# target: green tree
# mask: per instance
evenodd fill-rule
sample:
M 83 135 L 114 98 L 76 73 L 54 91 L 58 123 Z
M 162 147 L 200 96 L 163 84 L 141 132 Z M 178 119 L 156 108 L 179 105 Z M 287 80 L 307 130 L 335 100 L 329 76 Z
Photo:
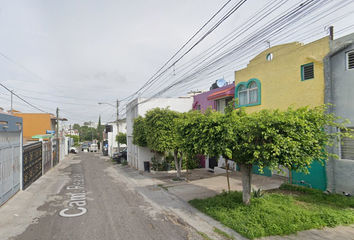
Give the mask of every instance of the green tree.
M 178 112 L 170 110 L 167 106 L 167 108 L 156 108 L 151 110 L 146 113 L 145 118 L 145 126 L 146 138 L 147 146 L 153 150 L 157 153 L 161 153 L 165 154 L 166 151 L 172 151 L 174 156 L 175 165 L 177 172 L 177 178 L 179 179 L 181 175 L 182 159 L 183 153 L 177 137 L 176 128 L 176 120 L 182 116 L 182 114 Z
M 101 116 L 99 116 L 99 118 L 97 127 L 96 131 L 97 133 L 96 137 L 97 135 L 97 139 L 99 142 L 103 140 L 103 133 L 104 127 L 105 126 L 101 125 Z
M 194 111 L 192 110 L 187 113 L 184 113 L 182 118 L 179 119 L 176 127 L 177 136 L 179 140 L 179 144 L 182 150 L 189 156 L 196 156 L 200 154 L 212 156 L 218 156 L 223 153 L 222 134 L 222 128 L 223 114 L 211 109 L 207 109 L 204 114 L 199 111 Z
M 79 136 L 75 135 L 66 135 L 64 136 L 71 138 L 69 137 L 73 138 L 75 144 L 79 142 Z
M 81 141 L 93 141 L 91 140 L 96 139 L 97 134 L 97 130 L 94 128 L 86 126 L 81 126 L 79 130 L 79 134 Z
M 138 117 L 134 119 L 133 130 L 133 144 L 142 147 L 147 147 L 146 133 L 145 130 L 145 118 L 141 117 L 143 116 L 138 116 Z
M 120 143 L 121 144 L 127 144 L 127 137 L 126 133 L 119 132 L 119 135 L 116 136 L 116 141 Z
M 278 166 L 282 165 L 290 170 L 294 170 L 300 172 L 308 173 L 308 168 L 314 160 L 322 162 L 327 160 L 329 156 L 335 156 L 327 151 L 326 146 L 330 146 L 334 144 L 343 136 L 349 136 L 350 134 L 341 132 L 329 133 L 326 129 L 330 127 L 335 127 L 339 129 L 347 130 L 344 124 L 348 122 L 332 114 L 326 114 L 326 106 L 322 106 L 311 109 L 307 107 L 303 107 L 296 109 L 290 108 L 285 111 L 277 110 L 264 110 L 250 114 L 240 113 L 233 109 L 225 115 L 227 126 L 225 130 L 224 136 L 230 136 L 227 140 L 231 143 L 225 150 L 225 154 L 229 159 L 233 159 L 240 167 L 242 173 L 243 195 L 243 202 L 249 206 L 250 202 L 252 168 L 253 164 L 257 164 L 261 169 L 265 167 L 278 170 Z
M 75 123 L 72 128 L 74 130 L 79 130 L 80 129 L 80 125 L 76 123 Z
M 345 127 L 346 121 L 332 114 L 326 114 L 326 107 L 319 107 L 312 109 L 305 107 L 296 109 L 290 108 L 286 111 L 274 110 L 263 110 L 259 112 L 248 114 L 242 109 L 235 109 L 232 104 L 226 109 L 225 115 L 208 109 L 204 115 L 197 111 L 189 112 L 184 121 L 180 121 L 177 129 L 180 139 L 183 139 L 183 148 L 190 152 L 197 152 L 212 156 L 222 155 L 226 160 L 230 159 L 236 162 L 240 167 L 242 173 L 243 195 L 243 203 L 250 205 L 252 168 L 253 164 L 257 164 L 261 168 L 268 167 L 271 169 L 278 169 L 278 165 L 282 165 L 288 169 L 308 173 L 308 168 L 313 161 L 326 161 L 329 156 L 336 156 L 327 152 L 325 146 L 330 146 L 336 143 L 340 137 L 350 135 Z M 329 127 L 333 127 L 346 131 L 339 131 L 332 134 L 325 130 Z

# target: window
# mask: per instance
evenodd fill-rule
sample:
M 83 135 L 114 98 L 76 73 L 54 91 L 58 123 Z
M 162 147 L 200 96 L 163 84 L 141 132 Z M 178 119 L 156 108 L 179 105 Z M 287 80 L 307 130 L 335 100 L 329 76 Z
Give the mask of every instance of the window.
M 227 97 L 229 98 L 225 98 L 217 100 L 216 101 L 216 110 L 220 112 L 223 112 L 224 113 L 225 108 L 228 104 L 231 100 L 232 102 L 232 97 Z
M 348 70 L 353 69 L 354 69 L 354 51 L 349 51 L 351 52 L 347 52 L 347 68 Z
M 314 78 L 314 65 L 313 63 L 309 63 L 309 64 L 302 65 L 301 68 L 301 77 L 302 81 L 309 80 Z
M 201 110 L 201 109 L 200 105 L 197 105 L 196 108 L 196 110 Z
M 354 139 L 348 138 L 349 137 L 345 137 L 340 140 L 342 140 L 341 147 L 341 159 L 347 159 L 354 160 Z M 351 129 L 354 129 L 352 126 Z
M 261 91 L 260 87 L 261 85 L 259 80 L 257 79 L 251 79 L 246 83 L 242 82 L 237 85 L 236 87 L 235 94 L 236 98 L 238 98 L 238 105 L 241 106 L 246 106 L 259 105 L 260 103 L 260 97 Z

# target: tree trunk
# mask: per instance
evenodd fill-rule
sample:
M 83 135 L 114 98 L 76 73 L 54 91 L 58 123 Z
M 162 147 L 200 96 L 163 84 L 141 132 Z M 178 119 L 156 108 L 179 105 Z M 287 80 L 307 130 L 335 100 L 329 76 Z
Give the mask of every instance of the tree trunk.
M 180 169 L 180 164 L 179 162 L 181 161 L 178 161 L 178 151 L 174 151 L 174 155 L 175 165 L 177 172 L 177 179 L 180 179 L 181 167 Z
M 182 157 L 182 153 L 180 153 L 179 162 L 179 171 L 178 169 L 179 173 L 179 177 L 181 175 L 182 163 L 182 159 L 183 161 Z
M 239 164 L 241 170 L 242 176 L 243 195 L 243 203 L 247 205 L 250 205 L 251 193 L 251 189 L 252 171 L 252 164 Z
M 186 152 L 186 171 L 187 177 L 187 181 L 189 181 L 188 170 L 188 156 Z
M 228 188 L 228 192 L 230 192 L 230 184 L 229 180 L 228 165 L 228 160 L 229 159 L 225 158 L 225 162 L 226 172 L 227 180 Z

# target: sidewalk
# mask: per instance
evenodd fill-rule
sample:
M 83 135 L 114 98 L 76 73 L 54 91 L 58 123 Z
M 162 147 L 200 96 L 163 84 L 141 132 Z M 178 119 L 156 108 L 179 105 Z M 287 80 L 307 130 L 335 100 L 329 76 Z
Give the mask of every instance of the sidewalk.
M 167 189 L 171 193 L 187 202 L 188 201 L 197 198 L 204 198 L 211 197 L 222 192 L 223 189 L 227 190 L 227 185 L 226 174 L 213 175 L 214 173 L 209 172 L 205 169 L 196 169 L 189 172 L 189 182 L 185 181 L 177 182 L 172 181 L 172 179 L 177 177 L 175 172 L 161 172 L 151 173 L 143 172 L 142 174 L 154 180 L 157 185 Z M 330 240 L 334 239 L 347 240 L 354 240 L 354 225 L 349 226 L 340 226 L 333 228 L 315 229 L 298 232 L 297 235 L 293 234 L 288 236 L 273 236 L 261 238 L 263 240 L 279 240 L 283 239 L 292 240 Z M 278 188 L 285 179 L 281 177 L 266 177 L 258 175 L 252 175 L 252 186 L 256 189 L 260 188 L 264 190 Z M 229 172 L 231 190 L 242 190 L 242 177 L 240 172 Z M 182 172 L 181 178 L 186 178 L 186 172 Z
M 228 189 L 226 173 L 224 174 L 215 174 L 205 169 L 196 169 L 189 171 L 188 177 L 189 181 L 174 181 L 171 179 L 176 178 L 176 171 L 149 173 L 144 172 L 144 175 L 155 179 L 172 193 L 184 200 L 187 201 L 197 198 L 201 199 L 211 197 L 222 192 L 224 190 Z M 259 175 L 252 175 L 252 187 L 258 190 L 259 188 L 263 190 L 274 189 L 279 187 L 286 179 L 281 177 L 267 177 Z M 242 182 L 241 180 L 242 176 L 240 172 L 229 172 L 230 189 L 233 191 L 242 191 Z M 181 178 L 186 179 L 188 174 L 184 171 L 181 174 Z

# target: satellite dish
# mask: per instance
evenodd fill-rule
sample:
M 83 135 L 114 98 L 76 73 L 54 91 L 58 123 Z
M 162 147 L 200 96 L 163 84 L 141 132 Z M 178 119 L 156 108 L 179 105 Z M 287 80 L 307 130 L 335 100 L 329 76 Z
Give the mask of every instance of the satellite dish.
M 227 85 L 227 82 L 223 79 L 218 79 L 216 82 L 216 83 L 218 87 L 222 87 Z

